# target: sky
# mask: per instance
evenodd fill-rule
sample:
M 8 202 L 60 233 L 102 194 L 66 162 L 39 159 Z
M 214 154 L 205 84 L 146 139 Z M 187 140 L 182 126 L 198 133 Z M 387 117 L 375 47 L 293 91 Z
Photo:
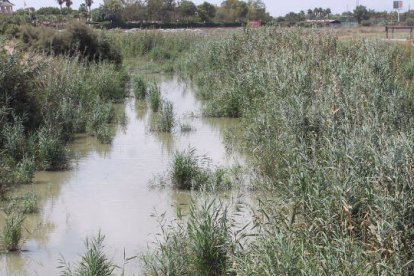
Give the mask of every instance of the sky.
M 392 6 L 393 0 L 263 0 L 268 10 L 272 16 L 280 16 L 292 11 L 297 12 L 301 10 L 305 10 L 316 7 L 329 8 L 335 13 L 338 13 L 346 11 L 351 11 L 355 8 L 357 1 L 361 5 L 365 5 L 370 9 L 374 9 L 378 11 L 392 10 Z M 26 2 L 26 7 L 33 7 L 37 9 L 41 7 L 52 6 L 58 7 L 57 0 L 9 0 L 15 5 L 15 9 L 24 8 L 24 2 Z M 409 7 L 414 8 L 414 0 L 404 0 L 404 10 L 408 9 Z M 76 8 L 85 1 L 82 0 L 73 0 L 73 7 Z M 93 8 L 99 7 L 103 0 L 94 0 Z M 223 0 L 208 0 L 206 1 L 215 4 L 220 4 Z M 194 3 L 199 4 L 205 1 L 203 0 L 193 0 Z

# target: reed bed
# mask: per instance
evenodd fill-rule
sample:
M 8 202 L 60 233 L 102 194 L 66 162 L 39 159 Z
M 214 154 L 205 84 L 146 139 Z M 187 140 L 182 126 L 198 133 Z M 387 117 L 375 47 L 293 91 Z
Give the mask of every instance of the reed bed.
M 213 116 L 241 117 L 245 130 L 240 147 L 249 153 L 251 163 L 262 180 L 256 185 L 257 189 L 266 191 L 268 198 L 259 198 L 263 203 L 258 213 L 262 219 L 258 221 L 259 234 L 236 263 L 236 273 L 249 275 L 278 274 L 412 274 L 414 270 L 413 255 L 414 220 L 412 214 L 414 207 L 413 173 L 414 109 L 413 80 L 411 60 L 413 53 L 411 49 L 378 41 L 340 41 L 333 35 L 307 30 L 286 30 L 274 28 L 266 28 L 259 30 L 251 30 L 195 47 L 182 62 L 181 67 L 200 87 L 199 96 L 206 100 L 205 114 Z
M 249 162 L 254 169 L 257 179 L 254 187 L 260 195 L 254 223 L 254 237 L 243 250 L 233 255 L 233 267 L 209 275 L 239 274 L 243 275 L 316 274 L 412 274 L 414 270 L 413 255 L 414 220 L 412 215 L 414 208 L 413 174 L 414 160 L 414 109 L 412 48 L 369 40 L 340 41 L 335 35 L 315 30 L 281 29 L 271 27 L 258 30 L 245 30 L 229 35 L 201 40 L 178 59 L 175 66 L 199 85 L 198 96 L 205 102 L 205 114 L 209 116 L 241 118 L 244 129 L 239 146 L 241 151 L 249 153 Z M 185 263 L 191 267 L 191 261 L 183 257 L 183 247 L 168 251 L 167 243 L 155 253 L 157 265 L 152 266 L 154 273 L 165 273 L 176 268 L 167 265 Z M 176 156 L 187 169 L 177 169 L 177 176 L 189 170 L 183 179 L 189 179 L 198 162 L 188 154 Z M 179 245 L 185 241 L 179 238 L 182 228 L 177 228 L 170 240 Z M 173 177 L 172 182 L 187 183 L 178 179 Z M 193 273 L 207 271 L 194 268 Z
M 103 142 L 107 142 L 112 138 L 108 133 L 108 125 L 114 118 L 111 103 L 122 101 L 126 96 L 125 83 L 128 78 L 127 74 L 116 65 L 104 62 L 95 63 L 78 58 L 56 57 L 45 57 L 38 55 L 31 56 L 17 50 L 11 55 L 0 47 L 0 89 L 2 93 L 0 97 L 0 155 L 2 159 L 0 171 L 2 190 L 14 183 L 29 183 L 36 169 L 52 170 L 65 169 L 68 164 L 68 152 L 66 146 L 75 133 L 89 132 Z

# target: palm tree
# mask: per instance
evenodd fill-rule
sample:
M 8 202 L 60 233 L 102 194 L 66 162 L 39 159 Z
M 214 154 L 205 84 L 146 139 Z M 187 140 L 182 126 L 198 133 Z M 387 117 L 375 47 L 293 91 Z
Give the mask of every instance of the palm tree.
M 66 0 L 65 3 L 66 1 L 66 5 L 69 10 L 72 4 L 73 4 L 72 0 Z
M 93 5 L 93 0 L 85 0 L 85 3 L 88 8 L 90 14 L 91 8 L 92 3 Z
M 57 1 L 59 5 L 61 10 L 62 10 L 62 6 L 65 1 L 66 0 L 57 0 Z

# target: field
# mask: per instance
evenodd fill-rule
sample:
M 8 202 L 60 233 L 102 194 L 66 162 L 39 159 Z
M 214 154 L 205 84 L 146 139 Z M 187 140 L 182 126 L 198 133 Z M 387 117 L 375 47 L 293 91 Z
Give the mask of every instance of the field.
M 134 138 L 142 144 L 135 145 L 134 150 L 154 147 L 136 135 L 149 135 L 161 143 L 162 153 L 158 174 L 150 183 L 156 193 L 185 197 L 184 203 L 173 197 L 174 208 L 161 216 L 156 238 L 148 249 L 133 253 L 134 257 L 123 256 L 123 261 L 137 260 L 136 267 L 131 268 L 111 259 L 112 251 L 104 249 L 104 236 L 116 235 L 116 231 L 99 233 L 96 238 L 87 238 L 85 255 L 80 262 L 70 265 L 63 259 L 59 268 L 64 275 L 111 275 L 139 273 L 149 275 L 351 275 L 412 275 L 414 271 L 414 81 L 413 47 L 408 43 L 389 43 L 382 28 L 339 29 L 335 30 L 265 27 L 256 29 L 185 32 L 98 32 L 93 34 L 99 56 L 81 56 L 85 51 L 64 50 L 66 44 L 76 40 L 76 32 L 71 36 L 56 36 L 56 48 L 51 51 L 42 40 L 43 35 L 31 35 L 13 60 L 5 50 L 0 56 L 1 88 L 0 122 L 2 126 L 0 142 L 1 165 L 0 176 L 4 205 L 10 205 L 8 198 L 24 183 L 30 183 L 36 170 L 59 170 L 70 168 L 72 158 L 66 149 L 79 133 L 88 133 L 103 143 L 113 143 L 119 154 L 124 144 L 115 142 Z M 21 241 L 22 223 L 29 210 L 34 210 L 35 196 L 14 200 L 21 203 L 5 209 L 4 251 L 20 251 L 24 246 Z M 133 174 L 134 166 L 153 162 L 150 156 L 160 154 L 154 149 L 146 159 L 130 158 L 135 152 L 126 153 L 114 168 L 128 167 L 136 180 L 114 172 L 121 183 L 143 182 L 149 166 Z M 213 148 L 216 128 L 220 138 L 217 146 L 227 149 L 212 158 L 204 154 L 205 148 Z M 239 163 L 224 162 L 221 157 L 233 151 Z M 123 101 L 127 115 L 119 115 L 113 107 Z M 116 151 L 102 158 L 102 167 L 112 159 Z M 172 91 L 178 87 L 178 79 L 186 85 L 176 95 Z M 126 125 L 125 133 L 113 130 L 114 125 Z M 174 81 L 160 81 L 160 76 L 170 74 Z M 114 192 L 113 197 L 119 196 L 116 186 L 103 186 Z M 129 137 L 128 128 L 143 128 Z M 194 108 L 200 105 L 200 115 Z M 127 223 L 132 217 L 124 215 Z M 55 49 L 63 50 L 58 56 Z M 26 54 L 33 53 L 34 60 Z

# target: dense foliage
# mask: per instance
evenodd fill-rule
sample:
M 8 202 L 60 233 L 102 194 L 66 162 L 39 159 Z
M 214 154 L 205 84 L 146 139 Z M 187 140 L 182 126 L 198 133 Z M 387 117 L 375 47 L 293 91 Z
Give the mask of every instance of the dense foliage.
M 414 208 L 413 171 L 414 105 L 412 63 L 407 61 L 413 56 L 410 48 L 373 41 L 340 42 L 333 36 L 308 31 L 269 29 L 244 32 L 199 44 L 184 60 L 182 67 L 199 85 L 199 96 L 207 100 L 206 113 L 215 116 L 241 117 L 246 131 L 242 138 L 242 148 L 251 155 L 250 160 L 260 181 L 256 181 L 255 187 L 260 195 L 256 218 L 255 237 L 243 251 L 236 255 L 230 270 L 242 275 L 283 274 L 412 274 L 414 270 L 412 262 L 414 246 L 414 221 L 412 215 Z M 159 254 L 171 261 L 178 256 L 166 254 L 161 250 Z
M 41 169 L 52 170 L 65 168 L 67 164 L 67 151 L 64 146 L 72 138 L 74 133 L 83 132 L 88 132 L 99 137 L 103 133 L 108 132 L 107 125 L 113 118 L 111 102 L 122 100 L 125 96 L 124 86 L 126 79 L 126 74 L 114 65 L 105 63 L 82 63 L 80 58 L 49 58 L 38 55 L 23 54 L 16 48 L 11 55 L 1 44 L 0 51 L 0 153 L 1 160 L 0 169 L 0 186 L 4 189 L 14 183 L 30 182 L 35 169 Z
M 26 47 L 37 50 L 37 51 L 55 55 L 65 55 L 83 57 L 88 60 L 93 61 L 100 61 L 104 60 L 119 64 L 123 61 L 118 49 L 113 47 L 108 39 L 103 32 L 98 33 L 86 25 L 79 23 L 71 23 L 65 31 L 61 32 L 48 28 L 33 27 L 28 25 L 21 27 L 18 35 L 21 39 Z

